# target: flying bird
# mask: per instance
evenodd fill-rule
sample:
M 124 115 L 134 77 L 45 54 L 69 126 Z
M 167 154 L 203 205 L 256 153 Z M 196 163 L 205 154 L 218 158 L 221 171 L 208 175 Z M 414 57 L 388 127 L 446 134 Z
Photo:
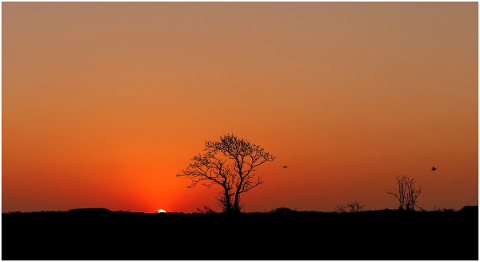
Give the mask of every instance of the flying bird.
M 283 168 L 287 168 L 287 166 L 283 166 Z
M 436 167 L 432 167 L 431 171 L 435 171 L 437 168 Z

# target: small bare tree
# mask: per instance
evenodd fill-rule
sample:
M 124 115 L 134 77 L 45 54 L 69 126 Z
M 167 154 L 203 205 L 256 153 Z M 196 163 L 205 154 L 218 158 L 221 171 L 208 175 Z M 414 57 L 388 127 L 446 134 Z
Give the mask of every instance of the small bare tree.
M 396 176 L 398 188 L 395 189 L 396 192 L 387 191 L 387 193 L 393 195 L 398 199 L 399 203 L 399 210 L 415 210 L 415 207 L 422 209 L 421 207 L 417 206 L 418 198 L 421 192 L 421 186 L 417 189 L 413 186 L 416 182 L 414 178 L 409 178 L 406 176 Z
M 223 189 L 216 198 L 219 202 L 224 212 L 232 213 L 239 213 L 243 207 L 240 203 L 240 198 L 242 194 L 254 188 L 263 183 L 262 176 L 255 173 L 257 167 L 269 161 L 273 161 L 275 157 L 261 147 L 247 140 L 238 138 L 232 134 L 228 134 L 220 137 L 220 141 L 205 141 L 204 154 L 198 154 L 192 158 L 193 163 L 189 164 L 188 167 L 180 172 L 176 177 L 187 177 L 191 179 L 193 183 L 188 187 L 194 187 L 200 182 L 209 189 L 212 185 L 219 185 Z

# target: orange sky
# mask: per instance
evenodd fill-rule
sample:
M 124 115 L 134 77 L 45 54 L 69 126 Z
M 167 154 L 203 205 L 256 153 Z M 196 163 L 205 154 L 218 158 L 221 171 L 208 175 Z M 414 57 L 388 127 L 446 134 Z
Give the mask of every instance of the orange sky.
M 415 177 L 422 189 L 418 204 L 429 211 L 435 206 L 455 209 L 478 204 L 478 3 L 349 2 L 271 3 L 246 2 L 206 3 L 180 2 L 112 3 L 88 2 L 52 3 L 2 2 L 2 211 L 66 210 L 82 207 L 104 207 L 113 210 L 194 212 L 205 205 L 221 211 L 214 198 L 220 188 L 186 188 L 191 181 L 176 176 L 204 146 L 204 140 L 215 140 L 225 133 L 232 133 L 262 146 L 278 158 L 258 168 L 266 183 L 243 195 L 246 211 L 262 211 L 284 206 L 299 210 L 332 211 L 336 206 L 357 200 L 371 210 L 397 207 L 396 198 L 385 193 L 395 187 L 397 174 Z

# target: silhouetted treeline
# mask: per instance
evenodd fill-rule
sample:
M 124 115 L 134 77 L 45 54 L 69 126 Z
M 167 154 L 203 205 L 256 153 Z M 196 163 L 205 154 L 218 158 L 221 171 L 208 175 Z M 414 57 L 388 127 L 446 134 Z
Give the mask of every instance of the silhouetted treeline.
M 425 260 L 478 260 L 478 208 L 454 212 L 414 212 L 386 210 L 347 213 L 299 212 L 246 213 L 233 215 L 223 214 L 195 214 L 172 213 L 158 214 L 115 212 L 46 212 L 2 214 L 2 260 L 104 260 L 141 260 L 145 259 L 158 260 L 307 260 Z

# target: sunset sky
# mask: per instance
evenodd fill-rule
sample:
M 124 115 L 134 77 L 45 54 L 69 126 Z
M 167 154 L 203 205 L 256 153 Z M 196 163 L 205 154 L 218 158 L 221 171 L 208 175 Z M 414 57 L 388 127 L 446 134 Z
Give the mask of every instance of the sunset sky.
M 263 147 L 278 158 L 258 168 L 266 183 L 244 194 L 245 212 L 266 211 L 279 207 L 313 211 L 333 211 L 336 206 L 358 200 L 368 210 L 398 208 L 398 201 L 386 192 L 394 189 L 397 175 L 413 176 L 422 190 L 418 205 L 428 210 L 438 207 L 459 209 L 466 205 L 478 205 L 478 2 L 430 2 L 303 2 L 222 2 L 199 3 L 191 2 L 65 2 L 2 2 L 2 211 L 62 211 L 83 207 L 103 207 L 112 210 L 151 212 L 161 209 L 171 212 L 194 212 L 207 206 L 217 211 L 221 210 L 215 198 L 221 187 L 187 189 L 190 179 L 176 177 L 204 147 L 205 140 L 217 140 L 222 134 L 233 133 Z

